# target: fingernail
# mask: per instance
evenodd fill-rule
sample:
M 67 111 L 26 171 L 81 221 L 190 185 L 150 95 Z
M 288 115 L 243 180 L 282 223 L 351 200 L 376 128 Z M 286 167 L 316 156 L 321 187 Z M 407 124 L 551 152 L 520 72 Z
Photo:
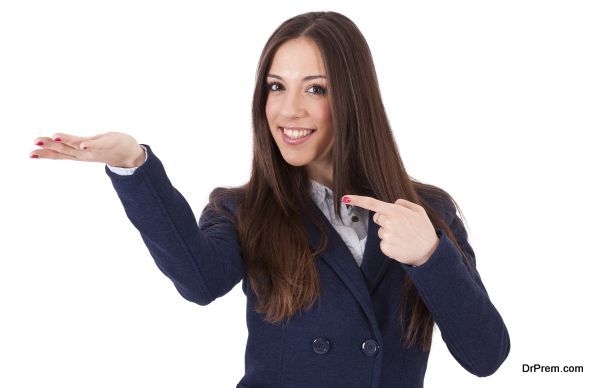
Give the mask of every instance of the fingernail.
M 61 139 L 57 137 L 58 138 L 54 138 L 53 140 L 59 142 L 61 141 Z
M 38 158 L 40 157 L 36 154 L 33 154 L 29 157 L 34 158 Z
M 345 196 L 342 198 L 342 201 L 345 203 L 350 203 L 350 201 L 351 201 L 349 197 Z
M 36 142 L 36 145 L 43 145 L 44 144 L 43 141 L 40 141 Z

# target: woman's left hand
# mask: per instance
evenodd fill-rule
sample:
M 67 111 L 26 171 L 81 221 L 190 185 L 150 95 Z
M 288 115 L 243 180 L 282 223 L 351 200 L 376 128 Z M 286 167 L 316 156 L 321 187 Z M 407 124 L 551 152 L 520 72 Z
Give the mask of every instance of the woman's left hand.
M 379 225 L 378 235 L 381 239 L 380 248 L 385 255 L 397 261 L 408 265 L 417 266 L 424 264 L 431 256 L 439 244 L 439 239 L 433 226 L 426 212 L 422 206 L 404 199 L 399 199 L 394 203 L 388 203 L 368 196 L 344 195 L 351 200 L 348 204 L 375 211 L 373 218 L 374 222 Z

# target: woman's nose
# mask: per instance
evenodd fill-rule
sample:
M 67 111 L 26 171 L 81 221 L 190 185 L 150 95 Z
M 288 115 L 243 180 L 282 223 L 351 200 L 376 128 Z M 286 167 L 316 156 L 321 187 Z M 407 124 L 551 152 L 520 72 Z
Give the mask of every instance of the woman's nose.
M 303 109 L 301 96 L 297 93 L 291 92 L 286 94 L 284 98 L 283 104 L 281 107 L 281 114 L 285 116 L 292 117 L 297 116 L 302 113 Z

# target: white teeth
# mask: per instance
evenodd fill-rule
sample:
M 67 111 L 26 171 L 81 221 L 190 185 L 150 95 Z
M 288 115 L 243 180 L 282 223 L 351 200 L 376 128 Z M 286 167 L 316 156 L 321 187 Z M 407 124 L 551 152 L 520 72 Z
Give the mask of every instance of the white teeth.
M 300 131 L 296 130 L 292 130 L 287 128 L 283 128 L 284 133 L 289 137 L 295 139 L 302 137 L 304 137 L 312 133 L 315 130 L 304 130 Z

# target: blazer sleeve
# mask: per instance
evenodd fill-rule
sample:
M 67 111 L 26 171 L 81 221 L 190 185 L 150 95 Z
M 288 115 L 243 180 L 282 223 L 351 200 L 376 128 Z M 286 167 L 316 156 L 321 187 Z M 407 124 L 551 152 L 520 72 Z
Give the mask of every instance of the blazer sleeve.
M 202 305 L 207 305 L 215 299 L 226 294 L 242 279 L 245 269 L 241 255 L 240 243 L 233 225 L 229 206 L 224 206 L 230 214 L 218 213 L 209 205 L 204 208 L 198 222 L 189 204 L 179 191 L 172 185 L 162 164 L 149 145 L 143 144 L 147 153 L 147 160 L 130 175 L 120 175 L 111 171 L 105 164 L 105 171 L 111 180 L 128 218 L 139 232 L 145 244 L 159 269 L 172 281 L 176 289 L 186 300 Z
M 456 208 L 452 205 L 454 217 L 449 225 L 461 248 L 472 262 L 473 272 L 466 266 L 461 255 L 443 230 L 435 229 L 440 240 L 437 248 L 427 262 L 420 266 L 414 267 L 403 265 L 440 330 L 441 335 L 453 357 L 469 372 L 480 377 L 488 376 L 494 373 L 508 356 L 510 349 L 510 341 L 507 329 L 500 314 L 492 303 L 476 269 L 476 260 L 474 252 L 468 241 L 468 237 L 463 223 L 456 213 Z

